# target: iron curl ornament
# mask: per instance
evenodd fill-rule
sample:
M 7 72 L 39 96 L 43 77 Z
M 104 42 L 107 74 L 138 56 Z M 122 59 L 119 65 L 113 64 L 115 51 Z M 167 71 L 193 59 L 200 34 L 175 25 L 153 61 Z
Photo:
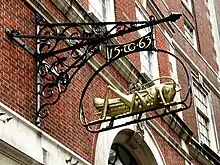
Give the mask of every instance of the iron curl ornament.
M 49 113 L 48 107 L 57 103 L 63 93 L 65 93 L 74 76 L 88 63 L 88 61 L 100 55 L 101 47 L 106 49 L 105 61 L 94 73 L 88 80 L 81 94 L 79 106 L 79 117 L 82 124 L 84 126 L 91 132 L 100 132 L 126 125 L 135 123 L 153 118 L 162 116 L 176 112 L 181 111 L 190 107 L 192 101 L 189 101 L 189 106 L 185 103 L 191 94 L 191 87 L 188 73 L 182 61 L 173 54 L 164 50 L 156 49 L 154 45 L 154 39 L 153 35 L 154 31 L 154 26 L 166 22 L 174 22 L 180 18 L 181 14 L 179 13 L 173 13 L 166 17 L 158 20 L 151 15 L 149 21 L 133 22 L 122 22 L 74 23 L 49 23 L 43 19 L 40 15 L 36 14 L 36 35 L 22 35 L 19 31 L 6 28 L 5 31 L 8 36 L 35 57 L 37 69 L 36 84 L 36 100 L 37 104 L 36 109 L 36 125 L 40 126 L 41 119 L 47 117 Z M 171 106 L 175 107 L 181 103 L 182 107 L 153 117 L 143 118 L 143 113 L 159 108 L 155 107 L 145 110 L 117 115 L 109 117 L 100 118 L 94 121 L 87 121 L 84 111 L 83 102 L 84 97 L 89 86 L 95 77 L 105 68 L 120 58 L 132 53 L 142 51 L 149 51 L 162 52 L 172 56 L 178 60 L 183 67 L 186 73 L 186 77 L 188 81 L 188 92 L 182 102 L 172 102 L 166 105 L 158 107 L 171 109 Z M 112 38 L 125 35 L 148 27 L 150 28 L 150 32 L 144 36 L 134 41 L 120 45 L 111 45 L 109 44 Z M 135 115 L 139 118 L 120 125 L 114 125 L 115 120 Z M 25 39 L 33 39 L 36 43 L 36 51 L 32 50 L 23 40 Z M 98 127 L 103 123 L 108 123 L 106 127 Z M 110 24 L 112 28 L 105 28 Z M 93 125 L 98 129 L 92 129 Z

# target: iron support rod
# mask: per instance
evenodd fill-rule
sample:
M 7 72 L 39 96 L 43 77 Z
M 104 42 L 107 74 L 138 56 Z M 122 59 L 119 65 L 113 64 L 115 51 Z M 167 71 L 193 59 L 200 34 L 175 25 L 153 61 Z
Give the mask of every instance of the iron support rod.
M 38 43 L 39 39 L 36 39 L 36 66 L 37 69 L 36 74 L 36 120 L 35 122 L 36 126 L 40 127 L 40 118 L 39 113 L 41 104 L 40 103 L 40 97 L 41 83 L 40 85 L 41 81 L 40 68 L 39 53 L 40 55 L 40 45 Z M 36 16 L 36 24 L 35 28 L 36 34 L 37 36 L 40 30 L 40 26 L 37 23 L 37 14 Z
M 70 22 L 68 23 L 40 23 L 39 25 L 48 27 L 59 26 L 67 26 L 71 27 L 74 26 L 72 27 L 79 25 L 95 25 L 99 26 L 106 25 L 110 25 L 115 24 L 120 25 L 131 24 L 129 25 L 134 24 L 148 24 L 150 27 L 151 23 L 152 22 L 146 21 L 141 21 L 137 22 L 133 21 L 120 21 L 118 22 L 97 22 L 99 23 L 94 22 L 88 23 L 89 22 L 79 23 Z M 174 22 L 179 19 L 182 14 L 180 13 L 171 13 L 170 15 L 166 17 L 159 20 L 155 20 L 153 25 L 156 25 L 162 23 L 167 22 L 169 21 Z
M 108 22 L 90 23 L 51 23 L 53 24 L 45 23 L 39 23 L 38 26 L 52 27 L 59 26 L 63 26 L 74 27 L 77 25 L 97 25 L 95 26 L 110 25 L 112 24 L 117 25 L 123 25 L 127 24 L 131 25 L 134 24 L 136 25 L 141 24 L 141 26 L 137 27 L 131 28 L 122 32 L 117 32 L 114 34 L 109 35 L 105 38 L 104 38 L 105 40 L 111 38 L 118 37 L 116 36 L 122 35 L 139 30 L 150 26 L 155 26 L 155 25 L 170 21 L 173 22 L 180 18 L 181 14 L 177 13 L 179 14 L 172 14 L 167 17 L 164 18 L 159 20 L 144 21 L 134 22 L 122 22 L 124 21 L 118 22 Z M 84 40 L 101 40 L 94 37 L 71 37 L 59 35 L 55 36 L 49 35 L 51 36 L 33 35 L 26 35 L 14 34 L 12 33 L 11 35 L 16 38 L 27 38 L 46 39 L 65 39 Z M 103 37 L 102 40 L 103 42 Z
M 14 34 L 13 37 L 16 38 L 26 38 L 41 39 L 59 39 L 63 40 L 67 39 L 72 40 L 97 40 L 97 38 L 91 37 L 74 37 L 68 36 L 70 37 L 66 36 L 58 36 L 60 35 L 55 36 L 51 35 L 52 36 L 37 35 L 22 35 Z
M 122 36 L 129 33 L 134 32 L 136 31 L 147 27 L 156 25 L 162 23 L 167 22 L 169 21 L 174 22 L 178 19 L 180 18 L 181 14 L 177 13 L 179 14 L 172 14 L 169 16 L 159 20 L 150 19 L 152 20 L 149 22 L 147 22 L 143 25 L 136 27 L 131 28 L 126 30 L 117 32 L 113 34 L 110 34 L 106 36 L 102 36 L 101 38 L 97 38 L 97 39 L 92 41 L 88 40 L 85 42 L 81 43 L 71 46 L 61 49 L 54 51 L 49 54 L 48 52 L 47 55 L 43 53 L 40 54 L 46 58 L 52 55 L 58 54 L 64 52 L 76 49 L 89 44 L 98 44 L 103 42 L 107 40 L 115 37 Z M 123 24 L 124 26 L 124 21 Z M 96 24 L 97 26 L 97 23 Z
M 13 36 L 13 40 L 19 45 L 27 51 L 30 55 L 35 56 L 35 52 L 28 46 L 27 46 L 25 42 L 24 42 L 18 38 L 14 38 Z M 5 32 L 9 37 L 11 35 L 11 31 L 7 28 L 5 28 Z

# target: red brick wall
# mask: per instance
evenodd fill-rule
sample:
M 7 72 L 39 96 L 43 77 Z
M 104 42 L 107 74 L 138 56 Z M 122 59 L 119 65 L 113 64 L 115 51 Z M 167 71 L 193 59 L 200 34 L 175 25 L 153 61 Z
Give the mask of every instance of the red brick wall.
M 0 34 L 2 37 L 0 40 L 0 63 L 1 61 L 0 70 L 0 101 L 8 106 L 33 123 L 35 123 L 35 115 L 36 103 L 35 99 L 36 83 L 36 77 L 35 79 L 36 72 L 35 59 L 14 42 L 7 37 L 4 32 L 4 28 L 0 27 Z M 54 106 L 47 107 L 50 112 L 49 116 L 46 118 L 41 120 L 41 128 L 47 133 L 69 148 L 76 152 L 91 163 L 94 161 L 97 134 L 91 134 L 80 124 L 78 109 L 80 96 L 85 85 L 88 79 L 94 72 L 87 64 L 74 78 L 66 93 L 62 95 L 60 100 Z M 1 0 L 0 24 L 5 27 L 20 30 L 22 34 L 35 34 L 35 18 L 33 9 L 25 3 L 18 1 L 12 1 Z M 88 90 L 85 97 L 84 103 L 85 113 L 90 120 L 94 112 L 93 103 L 92 98 L 96 96 L 103 96 L 106 91 L 106 83 L 101 77 L 97 76 Z M 61 22 L 67 19 L 50 0 L 42 1 L 45 6 L 52 15 Z M 127 83 L 117 72 L 113 67 L 107 68 L 119 82 L 127 89 Z M 34 49 L 35 42 L 30 40 L 30 46 Z
M 51 123 L 44 127 L 49 132 L 52 131 L 52 136 L 53 136 L 64 144 L 68 144 L 70 148 L 79 153 L 88 160 L 92 160 L 91 158 L 95 154 L 90 150 L 95 149 L 95 145 L 96 135 L 95 137 L 83 129 L 79 130 L 80 126 L 79 120 L 77 118 L 77 114 L 78 100 L 77 96 L 79 96 L 81 92 L 82 88 L 81 87 L 83 81 L 84 83 L 86 79 L 85 75 L 91 75 L 91 70 L 86 69 L 81 72 L 71 85 L 69 92 L 65 93 L 64 96 L 66 99 L 59 103 L 59 105 L 55 105 L 52 112 L 54 114 L 49 115 L 53 117 L 48 117 L 43 123 Z M 116 10 L 117 14 L 116 17 L 117 21 L 136 20 L 135 15 L 135 3 L 131 1 L 116 1 Z M 101 96 L 105 92 L 105 88 L 106 84 L 100 79 L 96 79 L 93 85 L 88 92 L 88 96 L 90 95 Z M 167 144 L 161 137 L 160 141 L 161 141 L 164 154 L 173 153 L 172 156 L 168 157 L 167 160 L 168 163 L 174 161 L 174 159 L 178 160 L 182 160 L 175 151 L 172 147 L 167 146 Z M 164 55 L 159 55 L 160 67 L 160 72 L 163 76 L 168 74 L 169 66 L 168 56 Z M 160 32 L 156 32 L 156 36 L 158 39 L 158 47 L 167 48 L 169 47 Z M 172 136 L 176 141 L 180 143 L 179 137 L 175 134 L 163 120 L 160 120 L 161 124 Z M 128 36 L 130 40 L 136 39 L 136 33 L 132 33 L 118 38 L 120 42 L 127 42 Z M 138 67 L 140 64 L 138 55 L 133 55 L 129 57 L 133 64 Z M 92 99 L 86 97 L 85 107 L 88 108 L 88 112 L 93 113 L 91 108 Z M 113 68 L 109 68 L 109 70 L 117 79 L 120 83 L 126 86 L 126 83 L 117 75 Z M 60 128 L 58 132 L 62 132 L 62 136 L 56 134 L 56 129 Z M 100 87 L 97 92 L 95 88 L 97 85 Z M 68 121 L 73 121 L 75 122 L 66 123 L 66 119 Z M 73 86 L 77 84 L 77 91 Z M 65 113 L 65 109 L 69 109 L 67 113 Z M 71 109 L 75 110 L 71 115 Z M 65 129 L 65 125 L 69 125 L 69 127 Z M 101 62 L 103 59 L 98 58 Z M 126 10 L 129 6 L 130 10 Z M 72 93 L 73 90 L 76 93 Z M 65 131 L 69 129 L 71 131 Z M 59 116 L 59 119 L 56 117 Z M 43 128 L 44 124 L 42 124 Z M 69 106 L 66 108 L 64 107 Z M 74 132 L 77 131 L 78 133 Z
M 180 155 L 179 154 L 175 149 L 174 151 L 174 148 L 169 145 L 168 142 L 167 142 L 162 138 L 164 137 L 158 136 L 158 134 L 152 129 L 151 129 L 153 136 L 154 134 L 155 140 L 156 140 L 161 152 L 162 152 L 162 154 L 164 158 L 166 164 L 169 165 L 181 165 L 185 164 L 184 162 L 184 158 Z
M 35 98 L 35 82 L 36 66 L 34 58 L 26 52 L 14 42 L 9 40 L 4 32 L 4 28 L 0 27 L 0 58 L 0 101 L 5 104 L 30 121 L 34 124 L 36 103 Z M 49 107 L 50 113 L 48 117 L 42 120 L 41 127 L 43 130 L 66 146 L 78 153 L 87 160 L 93 164 L 94 160 L 97 134 L 90 134 L 80 123 L 78 116 L 79 97 L 88 78 L 88 75 L 92 75 L 93 71 L 90 66 L 86 65 L 74 78 L 66 93 L 63 94 L 60 101 L 56 104 Z M 20 30 L 22 34 L 34 34 L 35 21 L 34 20 L 34 12 L 32 8 L 22 1 L 8 0 L 0 0 L 0 25 L 14 29 Z M 199 26 L 199 39 L 201 46 L 201 53 L 215 70 L 216 68 L 215 58 L 213 55 L 212 37 L 210 31 L 210 24 L 206 16 L 207 10 L 203 2 L 196 2 L 197 22 Z M 96 96 L 102 96 L 106 91 L 107 84 L 101 77 L 97 76 L 88 89 L 84 100 L 85 112 L 90 120 L 94 111 L 92 98 Z M 194 49 L 189 45 L 178 31 L 174 35 L 175 40 L 184 50 L 213 83 L 217 86 L 217 84 L 215 76 L 196 53 Z M 116 0 L 116 21 L 136 20 L 135 5 L 135 1 L 123 0 Z M 183 159 L 164 139 L 154 132 L 155 137 L 165 158 L 166 164 L 184 164 Z M 186 17 L 196 25 L 194 18 L 182 5 L 180 1 L 166 1 L 171 11 L 182 11 Z M 50 0 L 45 0 L 43 3 L 50 13 L 61 22 L 67 19 Z M 170 66 L 168 56 L 160 54 L 158 57 L 160 75 L 169 75 Z M 195 113 L 193 108 L 184 112 L 184 118 L 194 132 L 196 137 L 196 130 Z M 157 47 L 168 50 L 168 44 L 161 32 L 157 29 L 155 34 L 157 39 Z M 126 80 L 124 80 L 112 66 L 107 69 L 113 75 L 116 80 L 126 88 L 128 87 Z M 170 134 L 176 141 L 180 143 L 179 138 L 162 119 L 156 119 Z M 127 42 L 127 39 L 133 40 L 137 38 L 137 34 L 133 33 L 117 38 L 121 42 Z M 133 55 L 128 57 L 136 67 L 140 69 L 140 61 L 138 55 Z M 184 85 L 187 82 L 183 76 L 184 74 L 180 68 L 178 68 L 178 74 L 180 83 Z M 160 1 L 155 1 L 161 8 L 163 13 L 168 13 L 167 9 L 163 6 Z M 218 107 L 218 99 L 213 97 L 213 107 L 215 111 Z M 183 31 L 183 17 L 177 23 Z M 29 42 L 31 47 L 34 49 L 34 40 Z M 97 57 L 98 60 L 102 61 L 103 57 Z M 88 4 L 84 4 L 84 8 L 88 8 Z M 80 3 L 87 3 L 88 1 L 84 0 Z M 183 93 L 186 88 L 183 87 Z
M 117 0 L 116 2 L 115 0 L 116 14 L 116 21 L 135 21 L 137 20 L 136 17 L 135 2 L 130 0 Z M 128 41 L 130 42 L 136 39 L 137 39 L 137 32 L 132 32 L 134 33 L 131 33 L 118 37 L 117 38 L 120 43 L 127 43 Z M 136 67 L 140 70 L 140 58 L 137 53 L 135 53 L 131 55 L 128 55 L 129 58 Z
M 0 35 L 2 36 L 0 40 L 0 94 L 0 101 L 16 111 L 18 113 L 32 122 L 34 122 L 35 117 L 34 112 L 36 102 L 35 99 L 35 76 L 36 72 L 35 61 L 33 57 L 26 52 L 14 42 L 9 40 L 4 31 L 4 27 L 14 28 L 24 33 L 34 34 L 34 26 L 35 22 L 33 13 L 28 6 L 21 1 L 15 1 L 11 0 L 7 1 L 5 0 L 1 0 L 0 3 L 0 23 L 3 27 L 0 27 Z M 33 46 L 33 41 L 30 41 L 30 46 Z
M 170 76 L 170 69 L 171 69 L 168 55 L 165 53 L 163 53 L 159 52 L 158 55 L 158 65 L 159 65 L 158 67 L 160 76 Z M 155 31 L 156 43 L 156 47 L 159 49 L 161 49 L 169 51 L 169 44 L 167 40 L 165 38 L 161 32 L 157 27 Z
M 211 24 L 209 18 L 209 12 L 207 6 L 206 1 L 195 1 L 195 6 L 196 20 L 198 27 L 198 37 L 200 45 L 201 50 L 200 51 L 204 58 L 205 58 L 215 71 L 217 71 L 217 65 L 215 57 L 216 55 L 214 49 L 214 45 L 212 44 L 214 40 L 213 39 L 211 29 Z M 201 12 L 202 11 L 204 12 Z
M 182 18 L 176 22 L 176 23 L 184 34 L 184 30 L 183 26 L 184 22 L 184 18 L 189 20 L 195 28 L 198 28 L 198 48 L 203 57 L 204 57 L 214 70 L 217 71 L 215 52 L 213 46 L 213 38 L 211 32 L 211 28 L 210 23 L 208 17 L 208 10 L 205 1 L 195 1 L 195 9 L 196 15 L 195 15 L 187 10 L 185 6 L 179 1 L 166 1 L 169 7 L 170 11 L 182 12 L 183 14 Z M 182 34 L 178 32 L 174 26 L 172 26 L 175 31 L 174 35 L 174 39 L 187 54 L 190 58 L 198 67 L 218 89 L 219 85 L 216 76 L 207 65 L 182 35 Z M 184 120 L 187 123 L 194 133 L 194 137 L 197 138 L 197 129 L 196 116 L 193 104 L 191 108 L 183 112 Z M 179 82 L 182 86 L 181 95 L 186 92 L 186 79 L 183 70 L 180 65 L 177 65 Z M 215 95 L 215 94 L 211 92 L 211 95 L 213 95 L 212 106 L 215 112 L 216 123 L 218 123 L 219 113 L 218 114 L 219 99 Z M 165 73 L 168 67 L 166 59 L 159 59 L 160 63 L 159 65 L 160 73 Z M 166 45 L 167 45 L 163 39 L 157 35 L 157 43 L 160 43 L 163 48 L 167 48 Z M 189 74 L 192 69 L 193 70 L 190 66 L 185 63 L 185 66 L 188 68 Z M 159 9 L 163 9 L 161 2 L 153 1 L 159 4 Z M 160 12 L 166 14 L 166 8 Z M 176 55 L 180 57 L 179 53 L 175 52 Z
M 195 10 L 196 14 L 194 15 L 188 11 L 184 5 L 179 5 L 181 4 L 180 2 L 178 6 L 182 6 L 181 10 L 184 14 L 180 21 L 177 22 L 177 24 L 184 33 L 183 23 L 184 25 L 184 18 L 189 20 L 192 24 L 194 27 L 198 29 L 198 49 L 201 53 L 201 54 L 207 61 L 211 66 L 212 68 L 216 70 L 217 69 L 216 65 L 215 52 L 213 48 L 213 38 L 211 32 L 211 28 L 210 23 L 207 16 L 208 10 L 206 5 L 204 2 L 206 1 L 195 1 Z M 216 76 L 202 59 L 196 52 L 193 48 L 181 34 L 177 31 L 176 32 L 174 36 L 175 41 L 180 45 L 190 58 L 197 66 L 202 72 L 202 73 L 206 75 L 209 80 L 218 88 L 219 84 L 216 78 Z M 189 126 L 193 130 L 195 139 L 197 136 L 197 130 L 195 114 L 194 105 L 192 105 L 192 108 L 183 112 L 184 116 L 184 119 Z M 178 71 L 178 75 L 180 83 L 185 84 L 185 80 L 184 79 L 182 70 L 179 67 Z M 192 69 L 190 69 L 190 66 L 186 65 L 188 68 L 189 74 Z M 218 102 L 213 102 L 213 106 L 216 107 L 217 103 Z M 217 111 L 217 108 L 214 108 L 214 111 Z M 215 118 L 219 118 L 218 114 Z M 177 7 L 177 2 L 175 2 Z M 200 12 L 203 11 L 205 12 Z

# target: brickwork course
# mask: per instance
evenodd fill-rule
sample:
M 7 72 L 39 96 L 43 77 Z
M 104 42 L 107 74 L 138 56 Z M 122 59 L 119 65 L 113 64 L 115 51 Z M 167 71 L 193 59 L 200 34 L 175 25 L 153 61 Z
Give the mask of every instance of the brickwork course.
M 220 127 L 220 112 L 219 108 L 220 104 L 220 83 L 218 72 L 220 62 L 215 60 L 217 55 L 215 50 L 212 31 L 212 24 L 209 18 L 209 9 L 206 1 L 184 0 L 178 0 L 174 1 L 168 0 L 143 1 L 127 0 L 115 0 L 115 20 L 119 22 L 122 21 L 137 21 L 136 14 L 136 7 L 140 8 L 147 15 L 154 15 L 157 20 L 169 15 L 172 12 L 178 12 L 182 13 L 181 18 L 174 23 L 167 23 L 163 25 L 156 26 L 154 33 L 156 47 L 169 51 L 171 46 L 174 50 L 174 54 L 182 60 L 190 75 L 190 83 L 197 82 L 200 90 L 205 89 L 209 99 L 207 105 L 210 114 L 209 125 L 209 138 L 216 141 L 211 141 L 212 145 L 205 149 L 202 144 L 199 133 L 198 114 L 194 99 L 191 108 L 177 114 L 154 119 L 152 123 L 143 123 L 149 128 L 163 158 L 164 163 L 168 165 L 175 165 L 192 164 L 196 165 L 205 164 L 218 164 L 220 161 L 219 155 Z M 0 0 L 0 102 L 31 123 L 35 126 L 36 112 L 36 78 L 37 70 L 35 57 L 31 55 L 20 46 L 5 33 L 5 29 L 16 29 L 22 34 L 36 35 L 36 27 L 35 14 L 37 13 L 42 14 L 46 20 L 61 22 L 77 22 L 88 19 L 89 15 L 89 0 L 75 0 L 77 1 L 65 0 L 61 1 L 55 0 L 41 0 L 37 1 L 31 0 Z M 62 94 L 60 100 L 55 104 L 47 107 L 49 111 L 49 115 L 41 121 L 39 129 L 87 161 L 92 164 L 96 164 L 97 150 L 98 137 L 101 134 L 88 132 L 80 123 L 78 110 L 81 93 L 89 78 L 95 71 L 91 64 L 86 64 L 73 78 L 66 92 Z M 137 80 L 131 80 L 128 73 L 127 78 L 123 72 L 124 68 L 116 67 L 116 64 L 107 67 L 103 75 L 99 75 L 93 80 L 86 93 L 84 100 L 84 105 L 85 113 L 90 120 L 98 118 L 93 116 L 94 112 L 93 97 L 104 97 L 109 82 L 104 77 L 110 75 L 110 79 L 111 83 L 128 93 L 130 84 Z M 168 55 L 164 53 L 157 53 L 158 67 L 159 76 L 170 76 L 174 73 L 173 69 L 174 65 L 170 60 Z M 141 68 L 140 53 L 134 53 L 125 57 L 128 66 L 137 76 L 143 82 L 149 81 L 141 73 Z M 183 98 L 187 92 L 187 80 L 182 66 L 177 62 L 176 67 L 178 82 L 182 86 L 180 98 Z M 196 47 L 186 38 L 184 25 L 186 21 L 194 31 Z M 139 37 L 137 31 L 117 38 L 117 43 L 126 43 L 134 40 Z M 21 39 L 25 43 L 34 51 L 36 51 L 36 39 Z M 101 63 L 105 60 L 104 55 L 106 53 L 101 50 L 95 60 Z M 73 11 L 78 11 L 84 14 L 82 18 Z M 217 12 L 217 19 L 219 24 L 220 13 Z M 188 7 L 186 2 L 191 2 L 191 9 Z M 217 0 L 215 6 L 220 6 Z M 110 97 L 116 97 L 112 92 Z M 41 100 L 42 105 L 47 100 Z M 173 40 L 168 40 L 168 36 Z M 216 12 L 220 8 L 216 8 Z M 63 2 L 65 7 L 62 7 Z

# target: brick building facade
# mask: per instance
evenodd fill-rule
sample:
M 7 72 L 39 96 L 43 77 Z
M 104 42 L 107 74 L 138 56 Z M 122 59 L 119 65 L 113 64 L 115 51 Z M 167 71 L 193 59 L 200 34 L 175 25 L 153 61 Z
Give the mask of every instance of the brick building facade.
M 220 164 L 219 154 L 220 126 L 220 113 L 219 108 L 220 104 L 219 71 L 220 60 L 219 31 L 220 13 L 217 9 L 220 4 L 214 0 L 209 1 L 181 0 L 176 1 L 164 0 L 72 0 L 24 0 L 20 1 L 10 0 L 0 0 L 0 115 L 0 165 L 29 165 L 33 164 L 58 165 L 70 164 L 87 165 L 121 164 L 129 164 L 129 161 L 139 165 L 152 164 L 159 165 Z M 7 35 L 5 31 L 15 29 L 22 34 L 36 35 L 36 13 L 49 23 L 111 21 L 149 21 L 149 16 L 154 15 L 156 19 L 162 19 L 172 12 L 182 12 L 181 18 L 173 23 L 164 23 L 155 27 L 154 35 L 156 47 L 166 50 L 174 54 L 184 63 L 189 73 L 193 91 L 193 102 L 191 108 L 178 113 L 147 121 L 99 133 L 90 133 L 80 124 L 78 109 L 81 94 L 89 78 L 103 61 L 106 52 L 102 50 L 97 52 L 98 56 L 88 62 L 73 78 L 66 92 L 62 94 L 58 102 L 48 107 L 49 115 L 41 120 L 40 126 L 36 126 L 36 108 L 39 104 L 36 100 L 37 80 L 37 68 L 35 54 L 31 55 L 21 46 Z M 93 97 L 105 97 L 107 85 L 111 85 L 124 93 L 128 93 L 130 85 L 138 82 L 145 83 L 160 76 L 170 76 L 181 85 L 181 91 L 175 97 L 176 101 L 181 100 L 187 92 L 187 78 L 181 64 L 174 58 L 164 53 L 143 51 L 129 55 L 118 60 L 104 70 L 93 80 L 86 93 L 84 104 L 86 115 L 91 119 L 94 113 Z M 130 42 L 147 34 L 150 30 L 146 28 L 135 32 L 114 38 L 111 42 L 117 45 Z M 37 39 L 26 39 L 19 39 L 26 44 L 31 51 L 38 52 L 36 45 Z M 119 154 L 122 158 L 114 163 L 113 159 Z M 131 117 L 118 122 L 127 122 Z M 46 97 L 40 103 L 46 102 Z

